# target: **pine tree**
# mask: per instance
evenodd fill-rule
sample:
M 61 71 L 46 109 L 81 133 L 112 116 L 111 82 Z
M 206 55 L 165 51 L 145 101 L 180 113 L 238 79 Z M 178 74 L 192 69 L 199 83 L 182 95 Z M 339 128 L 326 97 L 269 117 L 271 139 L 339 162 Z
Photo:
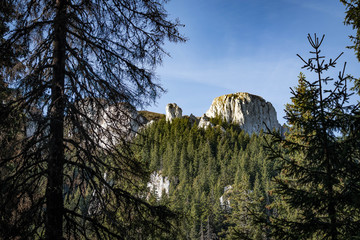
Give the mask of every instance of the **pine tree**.
M 205 239 L 208 240 L 213 240 L 217 239 L 217 237 L 215 233 L 212 225 L 211 218 L 209 218 L 213 215 L 208 215 L 207 220 L 206 231 L 206 235 Z
M 149 220 L 155 228 L 158 217 L 163 208 L 151 206 L 131 192 L 135 184 L 142 181 L 146 173 L 143 164 L 135 159 L 128 141 L 132 131 L 131 122 L 136 120 L 132 114 L 134 108 L 152 102 L 162 90 L 154 77 L 154 67 L 160 63 L 165 52 L 163 45 L 166 40 L 177 42 L 184 40 L 178 31 L 179 21 L 169 21 L 163 5 L 165 1 L 75 1 L 71 0 L 33 1 L 14 0 L 16 1 L 2 1 L 1 5 L 11 2 L 16 8 L 11 29 L 5 29 L 6 35 L 0 46 L 1 51 L 8 49 L 22 52 L 21 58 L 15 65 L 5 66 L 8 78 L 4 80 L 21 92 L 21 97 L 7 106 L 7 110 L 19 109 L 26 117 L 27 124 L 33 127 L 21 144 L 21 152 L 15 156 L 1 160 L 1 168 L 14 161 L 21 163 L 2 179 L 2 185 L 9 185 L 9 196 L 18 194 L 19 188 L 31 206 L 23 211 L 31 215 L 28 235 L 20 236 L 24 238 L 42 238 L 53 239 L 89 237 L 102 239 L 112 237 L 123 238 L 132 232 L 151 233 L 150 227 L 142 227 Z M 64 195 L 68 194 L 67 189 L 82 189 L 75 205 L 66 202 Z M 86 189 L 93 189 L 87 208 L 96 207 L 97 211 L 82 213 L 81 199 L 88 199 Z M 4 238 L 14 238 L 20 233 L 4 232 Z M 11 201 L 10 197 L 5 201 Z
M 25 135 L 24 115 L 20 109 L 13 106 L 13 103 L 21 97 L 19 91 L 10 87 L 8 82 L 9 76 L 8 68 L 14 67 L 18 63 L 18 59 L 21 55 L 25 47 L 15 45 L 10 48 L 6 48 L 0 47 L 0 127 L 0 216 L 0 238 L 20 235 L 27 236 L 31 230 L 32 219 L 34 216 L 32 213 L 28 214 L 28 210 L 32 204 L 29 196 L 29 192 L 35 199 L 37 194 L 34 190 L 34 186 L 28 185 L 19 187 L 14 189 L 14 185 L 28 177 L 28 174 L 24 174 L 24 178 L 20 179 L 13 178 L 6 181 L 13 172 L 22 165 L 21 161 L 15 160 L 15 157 L 21 150 L 22 146 L 20 141 Z M 0 3 L 0 45 L 6 41 L 5 37 L 9 30 L 11 23 L 14 19 L 16 11 L 15 6 L 12 1 L 5 0 Z M 4 161 L 4 159 L 14 159 L 13 161 Z
M 226 222 L 231 226 L 227 230 L 226 234 L 226 239 L 262 239 L 262 230 L 260 226 L 255 225 L 251 216 L 255 211 L 258 213 L 261 211 L 261 203 L 260 198 L 261 192 L 259 188 L 259 181 L 258 177 L 255 183 L 256 183 L 253 189 L 251 188 L 250 183 L 250 179 L 248 175 L 244 174 L 241 180 L 238 184 L 234 185 L 232 190 L 227 194 L 230 201 L 231 211 L 227 214 L 227 218 Z
M 304 67 L 315 72 L 317 80 L 311 82 L 307 81 L 304 75 L 300 74 L 298 87 L 293 90 L 292 103 L 286 106 L 286 118 L 291 130 L 284 140 L 278 133 L 272 133 L 272 143 L 281 143 L 282 149 L 271 148 L 271 157 L 283 163 L 281 174 L 276 179 L 276 193 L 275 197 L 280 196 L 284 202 L 284 206 L 289 206 L 290 211 L 298 213 L 290 219 L 285 216 L 272 216 L 270 227 L 273 237 L 277 239 L 352 239 L 360 236 L 359 209 L 359 202 L 354 200 L 359 197 L 359 179 L 360 167 L 358 163 L 359 157 L 353 147 L 360 142 L 353 137 L 351 126 L 355 120 L 358 106 L 349 105 L 348 101 L 351 94 L 347 88 L 348 77 L 344 76 L 345 64 L 336 81 L 328 77 L 323 77 L 324 72 L 335 65 L 341 54 L 334 60 L 330 59 L 327 63 L 320 54 L 320 49 L 324 36 L 320 39 L 309 35 L 308 39 L 313 49 L 314 56 L 307 61 L 299 56 L 304 63 Z M 326 83 L 332 83 L 332 88 L 326 89 Z

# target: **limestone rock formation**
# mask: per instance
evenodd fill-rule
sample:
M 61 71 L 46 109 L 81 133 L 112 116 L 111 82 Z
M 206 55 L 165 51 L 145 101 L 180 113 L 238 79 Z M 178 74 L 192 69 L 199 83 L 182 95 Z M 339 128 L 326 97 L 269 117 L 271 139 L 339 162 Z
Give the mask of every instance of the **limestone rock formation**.
M 163 177 L 161 171 L 159 172 L 153 172 L 150 177 L 150 181 L 151 182 L 147 183 L 147 187 L 149 188 L 150 192 L 154 192 L 158 200 L 161 199 L 163 193 L 168 194 L 169 194 L 170 181 L 169 181 L 168 177 Z
M 240 92 L 238 93 L 225 95 L 218 97 L 213 100 L 212 104 L 206 114 L 207 117 L 215 117 L 219 116 L 229 123 L 239 124 L 241 128 L 245 131 L 250 134 L 255 132 L 256 133 L 260 132 L 261 129 L 266 130 L 266 126 L 271 129 L 280 129 L 281 131 L 281 126 L 278 122 L 276 112 L 274 108 L 271 103 L 266 101 L 261 97 L 247 93 Z
M 229 185 L 224 187 L 224 192 L 222 196 L 221 196 L 219 200 L 220 200 L 220 205 L 223 210 L 229 211 L 231 210 L 230 197 L 233 191 L 233 189 L 232 185 Z
M 79 119 L 79 126 L 83 127 L 89 134 L 93 141 L 98 143 L 100 147 L 105 147 L 110 144 L 114 145 L 118 144 L 120 139 L 131 139 L 135 136 L 139 129 L 147 123 L 147 119 L 136 111 L 135 107 L 127 103 L 119 103 L 115 105 L 109 105 L 100 100 L 94 101 L 90 101 L 89 99 L 85 99 L 74 104 L 77 110 L 82 115 Z M 48 121 L 41 114 L 40 110 L 34 109 L 28 117 L 28 120 L 26 124 L 26 133 L 27 137 L 32 137 L 37 130 L 38 132 L 39 122 Z M 75 134 L 73 126 L 68 126 L 67 137 L 72 138 Z M 49 130 L 46 128 L 43 134 L 47 135 Z
M 198 125 L 199 128 L 203 128 L 205 129 L 210 126 L 211 127 L 215 126 L 210 122 L 210 118 L 205 114 L 203 114 L 203 115 L 200 119 L 200 121 Z
M 166 107 L 166 121 L 173 122 L 171 121 L 175 118 L 181 118 L 182 116 L 182 109 L 175 103 L 168 103 Z

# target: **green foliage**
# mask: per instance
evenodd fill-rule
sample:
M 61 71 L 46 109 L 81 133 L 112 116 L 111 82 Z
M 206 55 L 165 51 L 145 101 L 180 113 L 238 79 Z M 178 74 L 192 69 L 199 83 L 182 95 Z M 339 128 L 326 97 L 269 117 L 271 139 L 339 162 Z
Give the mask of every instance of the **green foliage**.
M 147 121 L 155 120 L 156 122 L 156 120 L 165 119 L 165 115 L 163 114 L 147 111 L 139 111 L 138 113 L 144 117 L 145 117 Z
M 355 29 L 356 33 L 357 34 L 353 35 L 349 36 L 349 37 L 354 44 L 354 45 L 347 47 L 354 50 L 357 58 L 360 62 L 360 1 L 358 0 L 340 0 L 346 7 L 346 14 L 344 22 L 345 25 L 351 25 L 354 31 Z M 354 82 L 354 85 L 353 90 L 357 91 L 358 94 L 360 94 L 360 78 L 353 78 Z
M 162 175 L 169 177 L 171 184 L 168 199 L 168 206 L 178 212 L 182 212 L 185 217 L 180 226 L 180 230 L 187 239 L 199 239 L 202 235 L 205 239 L 219 237 L 224 238 L 231 235 L 234 227 L 241 223 L 241 219 L 231 216 L 241 209 L 232 205 L 242 204 L 242 197 L 237 195 L 241 192 L 237 186 L 244 186 L 242 191 L 251 192 L 254 199 L 253 204 L 257 206 L 260 212 L 265 211 L 266 197 L 266 192 L 270 183 L 270 178 L 277 174 L 276 165 L 268 160 L 263 148 L 264 140 L 264 134 L 259 135 L 254 134 L 250 136 L 238 127 L 224 122 L 220 118 L 210 119 L 213 123 L 222 127 L 217 127 L 203 129 L 191 124 L 188 118 L 175 119 L 170 123 L 164 120 L 160 120 L 147 127 L 136 140 L 140 147 L 135 150 L 150 167 L 150 171 L 161 171 Z M 254 227 L 249 236 L 252 237 L 261 232 L 260 228 Z M 225 199 L 230 199 L 231 209 L 227 204 L 227 200 L 220 204 L 221 196 Z M 224 192 L 224 187 L 232 185 L 234 190 Z M 247 228 L 252 228 L 250 222 L 246 222 Z
M 356 35 L 354 36 L 350 36 L 350 39 L 353 41 L 354 45 L 349 47 L 350 48 L 354 49 L 354 50 L 359 61 L 360 61 L 360 1 L 358 0 L 340 0 L 346 7 L 346 14 L 344 22 L 345 25 L 351 25 L 354 30 L 356 31 Z
M 292 103 L 286 106 L 286 118 L 290 126 L 290 131 L 285 139 L 273 132 L 270 144 L 280 143 L 281 149 L 270 146 L 271 157 L 282 163 L 281 174 L 276 179 L 274 202 L 268 207 L 277 211 L 277 215 L 271 216 L 270 220 L 263 217 L 262 221 L 271 231 L 271 236 L 276 239 L 357 239 L 360 235 L 360 214 L 358 201 L 353 201 L 360 196 L 359 185 L 359 175 L 360 171 L 358 150 L 359 138 L 353 137 L 359 133 L 358 126 L 351 128 L 358 118 L 358 106 L 348 104 L 350 93 L 347 88 L 347 77 L 340 73 L 337 81 L 333 81 L 328 77 L 324 78 L 323 73 L 330 67 L 334 67 L 337 59 L 324 63 L 323 57 L 319 55 L 323 37 L 320 41 L 315 35 L 314 39 L 308 37 L 310 43 L 314 49 L 312 53 L 316 56 L 306 61 L 301 58 L 304 63 L 304 67 L 314 71 L 317 79 L 312 82 L 307 81 L 302 73 L 299 77 L 299 85 L 292 92 Z M 334 83 L 327 89 L 325 83 Z

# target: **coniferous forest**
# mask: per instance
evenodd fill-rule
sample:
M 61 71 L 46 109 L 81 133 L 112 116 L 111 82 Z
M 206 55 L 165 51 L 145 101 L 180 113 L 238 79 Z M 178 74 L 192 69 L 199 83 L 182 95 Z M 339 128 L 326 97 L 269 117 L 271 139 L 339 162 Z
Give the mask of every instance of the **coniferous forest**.
M 211 126 L 199 127 L 194 117 L 184 116 L 167 121 L 164 115 L 138 110 L 153 104 L 165 91 L 157 80 L 155 69 L 168 53 L 164 47 L 167 42 L 187 42 L 180 30 L 185 26 L 177 19 L 173 20 L 165 9 L 166 0 L 96 0 L 82 1 L 66 0 L 44 1 L 1 0 L 0 9 L 0 239 L 46 239 L 51 240 L 74 239 L 257 239 L 262 240 L 285 239 L 324 239 L 335 240 L 360 239 L 360 79 L 346 73 L 346 66 L 338 63 L 344 53 L 328 57 L 322 43 L 327 41 L 324 35 L 308 35 L 309 51 L 307 56 L 298 55 L 298 60 L 303 66 L 296 85 L 291 88 L 291 97 L 285 107 L 286 131 L 271 129 L 250 134 L 220 115 L 210 119 Z M 344 24 L 352 26 L 354 33 L 350 38 L 356 57 L 360 62 L 360 0 L 340 0 L 346 8 Z M 340 74 L 329 76 L 329 69 L 336 69 Z
M 140 146 L 138 150 L 141 159 L 147 163 L 151 172 L 160 172 L 163 176 L 167 176 L 170 182 L 169 194 L 163 193 L 161 199 L 157 199 L 157 194 L 153 192 L 151 196 L 151 201 L 158 201 L 183 216 L 178 224 L 181 234 L 178 239 L 200 239 L 235 238 L 238 230 L 246 232 L 249 238 L 256 238 L 261 239 L 263 235 L 263 228 L 255 226 L 249 216 L 250 206 L 260 212 L 266 212 L 265 206 L 270 203 L 272 197 L 268 193 L 271 187 L 271 178 L 277 175 L 279 167 L 278 163 L 267 158 L 265 147 L 264 133 L 248 135 L 237 126 L 222 122 L 220 118 L 212 119 L 212 123 L 218 123 L 217 127 L 204 129 L 190 122 L 188 117 L 167 122 L 163 119 L 154 123 L 143 132 L 145 137 L 138 135 L 137 142 Z

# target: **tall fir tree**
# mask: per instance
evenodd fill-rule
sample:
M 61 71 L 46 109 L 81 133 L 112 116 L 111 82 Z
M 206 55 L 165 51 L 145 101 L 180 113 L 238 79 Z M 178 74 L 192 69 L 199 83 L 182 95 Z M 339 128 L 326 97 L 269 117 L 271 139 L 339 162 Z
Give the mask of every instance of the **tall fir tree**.
M 359 219 L 360 215 L 358 198 L 360 193 L 359 177 L 360 169 L 358 152 L 355 147 L 359 142 L 353 135 L 351 127 L 356 119 L 357 105 L 352 105 L 348 103 L 351 93 L 348 89 L 348 78 L 344 74 L 345 67 L 339 74 L 337 81 L 327 77 L 323 77 L 324 72 L 335 65 L 341 54 L 334 60 L 325 61 L 320 54 L 320 49 L 324 36 L 320 40 L 316 35 L 313 39 L 309 34 L 308 39 L 313 49 L 310 53 L 315 56 L 306 61 L 299 56 L 304 63 L 304 67 L 315 73 L 317 79 L 312 82 L 307 81 L 302 73 L 299 77 L 299 85 L 292 92 L 292 103 L 286 106 L 286 119 L 291 129 L 284 140 L 280 134 L 272 133 L 272 143 L 280 143 L 281 149 L 270 147 L 270 157 L 282 163 L 281 173 L 276 179 L 275 198 L 283 200 L 283 206 L 288 206 L 290 212 L 296 213 L 296 217 L 288 218 L 287 214 L 281 215 L 272 215 L 270 223 L 262 219 L 270 228 L 272 237 L 276 239 L 354 239 L 360 236 L 360 224 Z

